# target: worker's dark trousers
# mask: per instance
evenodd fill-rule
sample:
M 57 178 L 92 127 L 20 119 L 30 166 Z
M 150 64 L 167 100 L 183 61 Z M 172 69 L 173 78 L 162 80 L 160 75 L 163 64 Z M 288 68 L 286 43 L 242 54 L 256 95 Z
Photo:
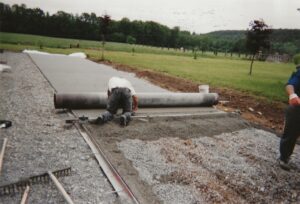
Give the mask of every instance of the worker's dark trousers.
M 127 121 L 129 121 L 131 117 L 132 113 L 132 97 L 130 89 L 126 88 L 114 88 L 111 93 L 112 94 L 108 97 L 107 110 L 107 111 L 102 114 L 103 118 L 103 122 L 105 122 L 109 121 L 113 119 L 113 114 L 116 114 L 118 109 L 122 107 L 123 113 L 121 114 L 125 115 Z
M 300 133 L 300 106 L 289 106 L 286 111 L 284 132 L 281 138 L 280 143 L 280 159 L 283 161 L 287 162 L 292 154 L 298 137 L 299 137 Z

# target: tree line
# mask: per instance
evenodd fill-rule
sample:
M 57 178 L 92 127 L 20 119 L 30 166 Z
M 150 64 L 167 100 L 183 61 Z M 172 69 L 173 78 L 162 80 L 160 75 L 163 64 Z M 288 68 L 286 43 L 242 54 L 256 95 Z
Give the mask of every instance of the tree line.
M 71 14 L 63 11 L 59 11 L 51 15 L 39 8 L 27 8 L 25 4 L 18 5 L 16 4 L 11 6 L 0 2 L 0 30 L 3 32 L 8 32 L 32 34 L 43 35 L 48 36 L 92 40 L 103 41 L 103 33 L 105 33 L 105 40 L 108 41 L 147 45 L 160 47 L 188 49 L 201 52 L 212 51 L 216 54 L 219 52 L 224 52 L 247 53 L 246 40 L 246 31 L 220 31 L 203 34 L 197 34 L 182 30 L 178 27 L 171 28 L 153 21 L 144 21 L 136 20 L 130 21 L 127 17 L 118 21 L 111 18 L 108 25 L 104 25 L 101 20 L 104 16 L 98 16 L 94 13 Z M 289 30 L 285 29 L 281 30 L 276 29 L 272 31 L 270 51 L 274 53 L 287 54 L 293 55 L 300 52 L 300 30 Z

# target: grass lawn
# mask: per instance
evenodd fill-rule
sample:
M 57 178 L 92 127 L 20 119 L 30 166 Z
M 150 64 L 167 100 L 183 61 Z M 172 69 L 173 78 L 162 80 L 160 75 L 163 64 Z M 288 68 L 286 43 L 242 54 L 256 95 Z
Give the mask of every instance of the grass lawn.
M 261 62 L 254 62 L 252 77 L 248 75 L 250 63 L 250 61 L 242 60 L 234 60 L 218 58 L 213 59 L 209 58 L 199 58 L 196 60 L 190 57 L 147 54 L 137 54 L 133 56 L 129 53 L 113 52 L 106 52 L 106 58 L 113 62 L 129 65 L 141 69 L 148 69 L 166 73 L 191 80 L 200 83 L 206 83 L 218 87 L 227 87 L 248 92 L 251 94 L 268 97 L 271 100 L 275 100 L 286 101 L 286 97 L 284 89 L 285 84 L 292 71 L 295 69 L 293 64 L 285 64 Z
M 198 83 L 206 83 L 212 86 L 219 87 L 226 87 L 247 92 L 255 96 L 262 96 L 272 100 L 283 101 L 287 100 L 285 95 L 284 86 L 290 74 L 294 71 L 295 67 L 292 63 L 285 64 L 277 63 L 259 62 L 255 61 L 252 76 L 248 76 L 250 61 L 237 59 L 233 59 L 222 57 L 212 57 L 206 55 L 195 60 L 191 53 L 171 54 L 169 53 L 179 51 L 167 51 L 167 49 L 154 48 L 142 46 L 146 51 L 136 51 L 134 55 L 131 52 L 132 45 L 117 43 L 106 44 L 105 59 L 109 60 L 113 62 L 128 65 L 140 69 L 145 69 L 157 71 L 188 79 Z M 44 45 L 42 51 L 67 54 L 80 51 L 85 52 L 91 59 L 100 59 L 101 53 L 97 43 L 92 41 L 82 41 L 83 48 L 63 48 L 55 46 L 60 41 L 55 38 L 42 37 L 44 42 L 49 44 L 48 46 Z M 11 38 L 9 42 L 7 40 L 11 34 L 7 34 L 5 43 L 1 40 L 0 48 L 17 51 L 25 49 L 39 49 L 39 44 L 35 43 L 40 41 L 32 36 L 14 34 L 15 40 Z M 67 45 L 70 41 L 74 42 L 77 40 L 61 39 L 65 41 L 60 45 Z M 22 43 L 17 39 L 20 38 Z M 2 33 L 0 33 L 2 40 Z

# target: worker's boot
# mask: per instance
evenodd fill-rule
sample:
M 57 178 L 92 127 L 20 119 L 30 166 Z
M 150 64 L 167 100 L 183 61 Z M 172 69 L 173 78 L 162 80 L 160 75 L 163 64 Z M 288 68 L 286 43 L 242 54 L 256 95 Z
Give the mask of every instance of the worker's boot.
M 95 119 L 90 120 L 89 122 L 92 124 L 103 124 L 104 123 L 103 118 L 103 116 L 101 115 Z
M 277 160 L 278 163 L 281 168 L 287 171 L 288 171 L 292 168 L 291 167 L 289 160 L 291 159 L 287 159 L 286 161 L 283 160 L 279 157 Z
M 125 115 L 121 115 L 120 120 L 120 125 L 123 126 L 127 126 L 128 125 L 128 121 L 126 116 Z

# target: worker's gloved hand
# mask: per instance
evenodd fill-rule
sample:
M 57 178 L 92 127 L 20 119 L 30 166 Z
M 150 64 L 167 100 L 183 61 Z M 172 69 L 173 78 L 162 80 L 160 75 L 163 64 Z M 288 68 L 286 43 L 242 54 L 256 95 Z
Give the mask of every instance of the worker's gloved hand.
M 297 106 L 300 105 L 300 100 L 298 96 L 296 95 L 298 94 L 291 94 L 289 97 L 289 104 L 293 106 Z

